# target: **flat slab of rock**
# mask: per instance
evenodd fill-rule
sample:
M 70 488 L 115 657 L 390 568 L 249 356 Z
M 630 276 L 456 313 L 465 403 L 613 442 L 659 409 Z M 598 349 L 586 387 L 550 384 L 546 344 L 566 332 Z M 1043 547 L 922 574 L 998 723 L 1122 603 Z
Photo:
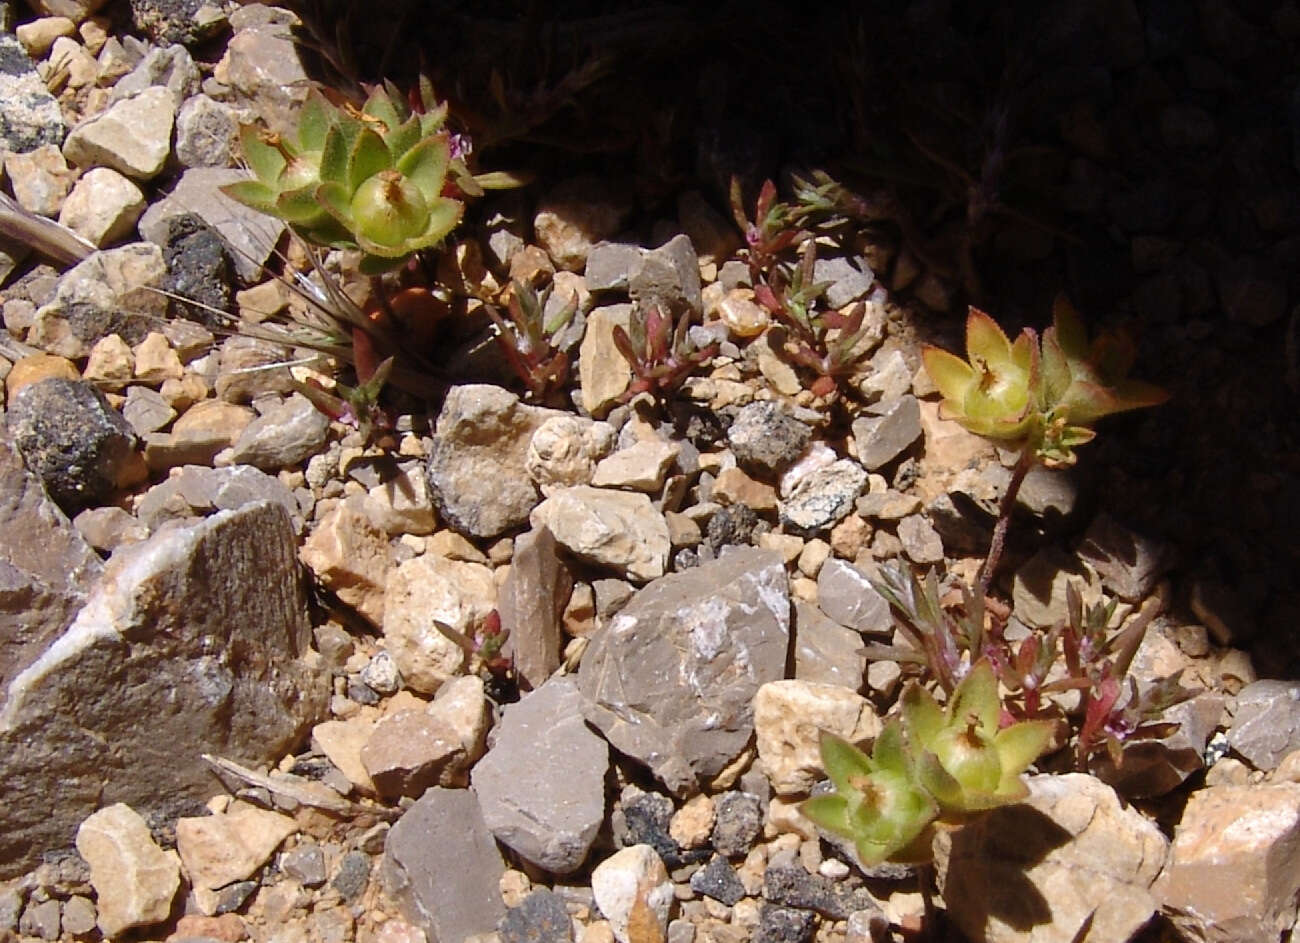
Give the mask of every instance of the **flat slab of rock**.
M 0 807 L 0 878 L 21 874 L 38 863 L 43 852 L 70 846 L 80 821 L 104 803 L 125 802 L 143 813 L 183 799 L 205 801 L 219 786 L 200 754 L 215 753 L 249 765 L 274 763 L 298 742 L 303 732 L 324 709 L 329 682 L 298 660 L 311 638 L 291 527 L 282 507 L 264 501 L 218 514 L 194 525 L 167 527 L 146 541 L 118 550 L 87 602 L 64 634 L 9 684 L 0 707 L 0 775 L 7 799 Z
M 76 849 L 90 867 L 90 880 L 97 893 L 98 925 L 106 937 L 113 937 L 130 928 L 160 923 L 168 917 L 180 880 L 180 861 L 175 851 L 164 851 L 155 843 L 145 820 L 126 804 L 117 803 L 97 811 L 82 822 L 76 834 Z
M 1300 891 L 1300 784 L 1282 783 L 1258 786 L 1213 786 L 1192 794 L 1176 830 L 1169 861 L 1154 889 L 1164 912 L 1189 940 L 1207 943 L 1261 943 L 1278 940 L 1294 924 L 1297 914 L 1297 896 Z
M 608 746 L 586 724 L 581 715 L 582 700 L 576 682 L 568 675 L 550 680 L 516 704 L 506 706 L 493 748 L 474 766 L 471 782 L 482 806 L 485 822 L 499 840 L 530 862 L 552 873 L 567 874 L 577 869 L 586 858 L 605 816 L 604 780 L 608 765 Z
M 471 537 L 490 538 L 528 522 L 529 514 L 541 499 L 536 486 L 525 469 L 530 439 L 546 420 L 563 413 L 521 403 L 517 396 L 499 387 L 481 384 L 458 385 L 449 392 L 437 420 L 432 450 L 428 460 L 428 479 L 433 502 L 442 519 L 458 531 Z
M 1086 935 L 1087 940 L 1127 941 L 1149 920 L 1158 905 L 1151 887 L 1164 863 L 1169 844 L 1156 825 L 1135 810 L 1122 808 L 1112 788 L 1085 774 L 1028 776 L 1030 795 L 1023 803 L 997 808 L 957 830 L 940 832 L 935 841 L 937 872 L 948 913 L 968 937 L 995 943 L 1073 943 Z
M 547 528 L 526 532 L 516 539 L 510 569 L 497 598 L 502 630 L 509 632 L 505 652 L 512 658 L 517 675 L 528 688 L 539 688 L 559 666 L 563 642 L 562 616 L 573 586 L 573 580 L 568 568 L 558 554 L 558 543 Z
M 682 796 L 698 788 L 699 781 L 716 775 L 742 751 L 753 732 L 752 698 L 762 684 L 783 678 L 791 624 L 787 576 L 779 552 L 747 548 L 728 551 L 720 559 L 650 583 L 595 635 L 582 660 L 578 682 L 584 698 L 584 714 L 617 749 L 647 765 L 672 791 Z
M 471 790 L 434 787 L 406 811 L 388 834 L 380 872 L 386 890 L 397 903 L 403 918 L 424 930 L 430 941 L 458 941 L 494 931 L 507 912 L 498 887 L 506 866 L 484 821 L 476 796 Z
M 825 776 L 819 750 L 819 731 L 826 730 L 852 742 L 858 742 L 878 736 L 882 724 L 871 702 L 853 690 L 837 685 L 788 679 L 765 683 L 755 695 L 753 707 L 757 749 L 764 770 L 775 791 L 781 795 L 806 794 Z
M 1300 683 L 1266 678 L 1247 685 L 1237 695 L 1234 723 L 1228 733 L 1229 744 L 1257 769 L 1268 771 L 1274 770 L 1287 754 L 1300 748 Z

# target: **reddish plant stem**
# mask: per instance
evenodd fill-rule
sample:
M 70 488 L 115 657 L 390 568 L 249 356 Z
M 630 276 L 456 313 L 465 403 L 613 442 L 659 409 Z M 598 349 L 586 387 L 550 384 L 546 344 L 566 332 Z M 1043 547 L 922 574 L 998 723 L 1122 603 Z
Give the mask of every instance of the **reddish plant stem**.
M 1022 451 L 1013 470 L 1012 475 L 999 506 L 999 515 L 994 528 L 988 555 L 980 571 L 978 585 L 978 598 L 982 599 L 986 597 L 1002 555 L 1008 528 L 1014 509 L 1017 496 L 1026 475 L 1034 462 L 1034 451 L 1027 445 Z

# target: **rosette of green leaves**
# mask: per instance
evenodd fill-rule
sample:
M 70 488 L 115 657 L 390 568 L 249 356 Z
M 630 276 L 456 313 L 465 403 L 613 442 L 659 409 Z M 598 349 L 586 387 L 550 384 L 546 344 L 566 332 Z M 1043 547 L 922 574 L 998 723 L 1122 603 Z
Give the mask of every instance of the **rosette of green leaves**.
M 924 861 L 930 857 L 930 826 L 940 811 L 934 800 L 916 781 L 899 723 L 896 719 L 886 724 L 875 742 L 870 756 L 840 737 L 823 730 L 819 743 L 822 763 L 836 791 L 803 801 L 800 809 L 812 822 L 829 832 L 852 840 L 862 864 L 871 865 L 886 861 Z
M 1046 748 L 1052 737 L 1053 725 L 1046 721 L 1023 721 L 1000 727 L 1002 713 L 996 678 L 990 664 L 982 659 L 975 663 L 942 708 L 930 692 L 916 684 L 909 687 L 902 698 L 902 716 L 917 782 L 935 800 L 945 815 L 961 815 L 1019 801 L 1029 794 L 1021 775 Z

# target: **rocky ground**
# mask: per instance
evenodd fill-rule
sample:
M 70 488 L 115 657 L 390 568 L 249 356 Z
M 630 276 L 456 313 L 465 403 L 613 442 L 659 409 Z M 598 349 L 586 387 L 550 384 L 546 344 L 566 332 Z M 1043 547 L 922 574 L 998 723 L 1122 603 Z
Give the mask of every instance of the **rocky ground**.
M 311 315 L 291 280 L 303 257 L 277 224 L 222 197 L 215 187 L 237 178 L 239 122 L 286 128 L 306 88 L 286 9 L 199 2 L 38 0 L 0 38 L 0 127 L 7 189 L 24 210 L 57 220 L 102 251 L 56 265 L 13 242 L 2 289 L 0 495 L 0 939 L 431 941 L 868 941 L 931 938 L 1009 941 L 1288 940 L 1300 901 L 1300 701 L 1290 587 L 1296 555 L 1296 257 L 1300 252 L 1295 3 L 1115 2 L 1069 26 L 1070 51 L 1043 72 L 1001 74 L 1043 91 L 1051 119 L 1026 106 L 1023 142 L 983 136 L 966 165 L 935 150 L 946 138 L 877 75 L 840 145 L 870 150 L 863 128 L 908 130 L 932 182 L 915 186 L 844 163 L 882 209 L 873 223 L 823 245 L 818 272 L 833 306 L 867 305 L 861 367 L 843 394 L 815 397 L 753 296 L 741 241 L 712 170 L 776 124 L 707 124 L 692 175 L 647 178 L 641 160 L 538 158 L 535 184 L 476 206 L 438 267 L 442 277 L 496 290 L 517 279 L 578 303 L 570 388 L 546 405 L 521 399 L 474 304 L 431 338 L 431 398 L 396 397 L 396 428 L 376 441 L 317 410 L 292 379 L 332 381 L 336 365 L 256 337 L 258 326 Z M 1170 388 L 1171 404 L 1108 423 L 1074 469 L 1028 476 L 999 590 L 1022 636 L 1065 619 L 1067 582 L 1089 602 L 1115 600 L 1114 625 L 1155 614 L 1132 670 L 1142 688 L 1178 672 L 1195 696 L 1166 712 L 1166 735 L 1079 772 L 1065 749 L 1029 774 L 1031 797 L 935 839 L 936 911 L 925 921 L 924 872 L 901 866 L 864 868 L 796 809 L 821 778 L 816 731 L 873 739 L 907 679 L 896 661 L 867 661 L 861 646 L 896 634 L 889 606 L 867 580 L 891 560 L 940 571 L 945 589 L 975 577 L 1014 458 L 942 418 L 918 354 L 922 338 L 960 349 L 960 301 L 978 299 L 1010 330 L 1042 323 L 1061 289 L 1099 324 L 1125 315 L 1143 332 L 1136 373 Z M 624 397 L 631 375 L 610 337 L 640 303 L 693 311 L 695 340 L 719 349 L 668 401 Z M 918 3 L 893 25 L 927 68 L 963 63 L 985 27 Z M 991 201 L 997 167 L 1050 140 L 1054 205 Z M 861 36 L 844 35 L 849 57 L 827 59 L 835 80 L 865 68 Z M 237 314 L 233 336 L 211 309 Z

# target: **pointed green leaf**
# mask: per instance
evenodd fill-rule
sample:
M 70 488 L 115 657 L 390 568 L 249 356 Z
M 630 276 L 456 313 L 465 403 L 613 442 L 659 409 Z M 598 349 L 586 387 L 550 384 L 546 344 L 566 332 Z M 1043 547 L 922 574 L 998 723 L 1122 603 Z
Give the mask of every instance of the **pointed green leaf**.
M 268 184 L 274 184 L 279 178 L 287 163 L 284 154 L 265 140 L 261 131 L 255 125 L 241 125 L 239 133 L 241 152 L 244 161 L 259 181 Z
M 812 797 L 799 804 L 799 811 L 817 826 L 833 833 L 846 837 L 854 837 L 854 830 L 848 819 L 848 803 L 842 795 L 833 794 Z
M 1017 776 L 1022 772 L 1041 755 L 1051 741 L 1053 734 L 1053 724 L 1049 721 L 1022 721 L 998 731 L 993 740 L 995 749 L 1003 766 L 1004 776 L 1009 773 Z
M 322 151 L 319 174 L 322 182 L 347 185 L 347 173 L 350 142 L 347 134 L 340 125 L 336 124 L 330 127 L 326 135 Z
M 348 186 L 353 193 L 367 180 L 379 173 L 392 168 L 392 160 L 388 150 L 381 137 L 374 131 L 369 128 L 363 128 L 357 136 L 349 155 L 346 179 Z
M 403 123 L 405 116 L 399 112 L 392 98 L 385 91 L 377 89 L 369 98 L 363 107 L 362 113 L 370 117 L 375 118 L 382 122 L 387 131 L 391 132 Z
M 924 747 L 933 741 L 946 724 L 946 719 L 943 712 L 929 691 L 912 682 L 904 692 L 902 699 L 901 714 L 908 738 L 915 747 Z
M 838 791 L 845 792 L 855 789 L 853 784 L 856 779 L 867 777 L 874 772 L 875 766 L 865 753 L 845 739 L 827 731 L 822 731 L 819 740 L 819 747 L 822 763 L 827 775 Z
M 1012 362 L 1011 343 L 999 325 L 987 313 L 970 306 L 966 326 L 966 339 L 968 359 L 973 364 L 978 359 L 992 365 L 1002 365 Z
M 353 227 L 350 194 L 343 184 L 331 181 L 318 184 L 315 193 L 317 203 L 351 232 Z
M 276 191 L 256 180 L 249 179 L 237 181 L 221 186 L 220 189 L 223 194 L 255 210 L 274 216 L 278 216 L 278 210 L 276 206 Z
M 922 350 L 922 360 L 927 372 L 946 400 L 956 404 L 961 404 L 969 388 L 976 382 L 976 374 L 970 364 L 946 350 L 926 344 Z
M 935 754 L 927 750 L 922 750 L 915 761 L 915 772 L 917 783 L 932 796 L 942 809 L 965 810 L 964 791 L 961 785 L 943 766 Z
M 1055 328 L 1048 328 L 1043 334 L 1041 344 L 1041 362 L 1042 392 L 1040 408 L 1049 410 L 1064 397 L 1072 379 L 1069 364 L 1057 340 Z
M 418 116 L 412 115 L 410 118 L 390 131 L 385 137 L 385 141 L 395 164 L 410 150 L 421 142 L 421 130 Z
M 890 770 L 902 774 L 908 771 L 909 763 L 905 748 L 901 725 L 895 718 L 886 724 L 876 739 L 871 756 L 872 763 L 877 769 Z
M 299 144 L 304 152 L 317 152 L 322 151 L 334 111 L 318 90 L 312 88 L 299 113 L 297 132 Z
M 445 182 L 450 155 L 449 146 L 445 137 L 437 136 L 421 141 L 403 155 L 396 165 L 396 169 L 415 184 L 427 201 L 431 203 L 440 196 Z
M 317 200 L 314 188 L 305 187 L 294 190 L 282 192 L 276 201 L 276 214 L 289 223 L 309 225 L 319 220 L 326 212 Z
M 950 726 L 964 727 L 973 719 L 981 733 L 990 736 L 998 729 L 1001 705 L 996 678 L 988 659 L 980 659 L 971 668 L 969 672 L 957 687 L 947 708 L 947 717 Z

